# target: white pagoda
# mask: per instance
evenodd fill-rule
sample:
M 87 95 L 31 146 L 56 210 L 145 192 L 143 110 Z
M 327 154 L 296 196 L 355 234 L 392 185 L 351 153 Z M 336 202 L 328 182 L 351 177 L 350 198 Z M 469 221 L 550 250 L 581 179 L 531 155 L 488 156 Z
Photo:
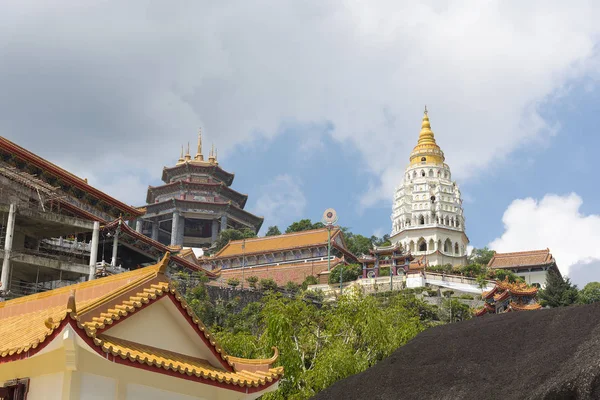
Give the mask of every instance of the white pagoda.
M 423 258 L 430 265 L 465 265 L 467 260 L 467 247 L 469 240 L 465 232 L 465 223 L 459 186 L 452 180 L 450 168 L 445 162 L 444 154 L 436 142 L 430 124 L 427 109 L 425 109 L 421 130 L 417 144 L 410 155 L 410 163 L 406 169 L 403 181 L 400 186 L 396 188 L 391 218 L 392 222 L 391 240 L 393 244 L 400 243 L 403 248 L 414 256 Z

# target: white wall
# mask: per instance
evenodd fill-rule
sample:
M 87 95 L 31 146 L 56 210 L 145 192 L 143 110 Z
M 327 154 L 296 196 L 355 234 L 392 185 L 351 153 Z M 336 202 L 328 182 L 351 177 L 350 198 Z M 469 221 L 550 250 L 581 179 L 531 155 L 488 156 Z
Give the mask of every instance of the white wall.
M 59 373 L 55 373 L 37 376 L 30 378 L 28 395 L 27 400 L 47 400 L 62 399 L 63 372 Z
M 88 373 L 81 373 L 80 390 L 80 400 L 97 400 L 112 399 L 116 398 L 116 381 L 117 380 L 97 375 Z
M 535 283 L 540 284 L 541 287 L 545 289 L 547 277 L 547 271 L 536 271 L 532 272 L 524 271 L 517 271 L 516 275 L 524 278 L 527 284 L 531 285 Z
M 140 385 L 136 384 L 127 384 L 126 395 L 127 400 L 163 400 L 167 399 L 172 400 L 193 400 L 206 399 L 203 397 L 193 397 L 172 392 L 157 389 L 147 386 Z

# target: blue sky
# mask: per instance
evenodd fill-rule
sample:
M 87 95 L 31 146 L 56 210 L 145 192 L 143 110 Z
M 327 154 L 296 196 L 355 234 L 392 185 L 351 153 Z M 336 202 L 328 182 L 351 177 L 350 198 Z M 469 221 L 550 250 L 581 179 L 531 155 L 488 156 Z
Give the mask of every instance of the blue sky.
M 475 247 L 489 245 L 501 252 L 550 247 L 562 271 L 580 282 L 600 279 L 600 224 L 596 161 L 600 66 L 600 5 L 595 2 L 533 1 L 403 1 L 275 0 L 211 2 L 89 1 L 58 0 L 50 5 L 33 0 L 8 3 L 0 17 L 0 134 L 87 179 L 93 185 L 130 204 L 143 205 L 148 185 L 159 185 L 162 166 L 175 164 L 182 143 L 195 143 L 198 128 L 203 127 L 205 148 L 215 142 L 223 168 L 236 174 L 234 188 L 249 195 L 248 209 L 266 217 L 265 226 L 276 224 L 282 228 L 302 217 L 318 220 L 326 207 L 337 208 L 341 223 L 357 233 L 381 235 L 390 231 L 391 198 L 417 139 L 424 105 L 429 106 L 432 128 L 463 194 L 468 236 Z

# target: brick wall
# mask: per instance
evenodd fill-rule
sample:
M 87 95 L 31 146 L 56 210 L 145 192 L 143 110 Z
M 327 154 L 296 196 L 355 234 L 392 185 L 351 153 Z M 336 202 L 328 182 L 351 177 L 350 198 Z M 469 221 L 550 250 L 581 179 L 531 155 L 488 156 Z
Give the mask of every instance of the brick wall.
M 230 278 L 237 278 L 242 280 L 242 275 L 246 278 L 250 276 L 256 276 L 260 279 L 267 278 L 272 278 L 281 286 L 285 285 L 288 281 L 292 281 L 296 283 L 301 284 L 307 276 L 312 275 L 316 277 L 321 271 L 327 271 L 328 265 L 327 261 L 314 261 L 310 262 L 305 262 L 275 266 L 268 266 L 245 268 L 243 274 L 241 269 L 226 269 L 222 270 L 221 275 L 225 281 Z M 337 264 L 338 260 L 331 260 L 331 267 Z

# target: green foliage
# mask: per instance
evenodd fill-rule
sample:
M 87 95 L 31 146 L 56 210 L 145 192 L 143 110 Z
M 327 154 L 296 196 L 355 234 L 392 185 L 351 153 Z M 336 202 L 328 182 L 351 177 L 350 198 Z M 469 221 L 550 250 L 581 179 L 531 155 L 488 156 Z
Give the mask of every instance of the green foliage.
M 379 270 L 379 276 L 389 276 L 390 274 L 391 268 L 386 266 L 387 267 L 380 267 Z
M 451 323 L 470 319 L 473 313 L 471 311 L 468 305 L 465 304 L 455 298 L 448 298 L 443 300 L 442 305 L 440 309 L 440 316 L 444 322 L 449 322 Z
M 340 282 L 340 271 L 342 271 L 342 281 L 347 282 L 356 280 L 362 273 L 362 266 L 356 264 L 344 265 L 340 264 L 332 269 L 329 275 L 329 284 L 335 284 Z
M 281 235 L 281 232 L 277 226 L 270 226 L 267 231 L 265 235 L 266 236 L 274 236 Z
M 590 282 L 580 291 L 579 296 L 579 302 L 582 304 L 589 304 L 597 302 L 600 302 L 600 282 Z
M 237 278 L 229 278 L 227 281 L 227 285 L 232 286 L 230 287 L 234 288 L 240 285 L 240 280 Z
M 302 219 L 302 220 L 294 222 L 286 229 L 286 233 L 300 232 L 303 231 L 322 228 L 324 227 L 324 224 L 320 222 L 312 223 L 311 219 Z
M 318 278 L 312 275 L 308 275 L 304 280 L 301 286 L 302 286 L 302 289 L 305 290 L 307 289 L 309 285 L 314 285 L 318 284 Z
M 474 300 L 474 297 L 472 295 L 466 294 L 462 294 L 457 298 L 467 300 Z
M 246 280 L 248 283 L 249 287 L 253 288 L 251 289 L 255 289 L 257 288 L 257 284 L 259 280 L 260 279 L 256 276 L 250 276 L 246 278 Z
M 563 279 L 559 274 L 552 270 L 547 273 L 547 280 L 545 289 L 540 291 L 538 295 L 542 306 L 556 307 L 567 306 L 574 304 L 578 301 L 578 294 L 577 286 L 572 284 L 569 278 Z
M 431 297 L 437 297 L 438 293 L 438 291 L 433 289 L 428 289 L 427 292 L 428 296 Z
M 380 247 L 390 246 L 391 242 L 389 234 L 385 234 L 382 238 L 373 235 L 370 239 L 373 244 L 374 245 Z
M 284 286 L 284 289 L 289 293 L 297 293 L 300 291 L 301 287 L 300 285 L 292 281 L 288 281 Z
M 487 266 L 487 265 L 494 255 L 494 251 L 485 247 L 481 249 L 474 248 L 468 258 L 469 263 L 482 265 Z
M 264 278 L 259 280 L 259 286 L 260 290 L 265 291 L 274 291 L 276 290 L 278 286 L 277 284 L 273 278 Z
M 489 275 L 491 279 L 495 279 L 500 281 L 504 281 L 507 277 L 509 282 L 513 283 L 518 282 L 524 282 L 522 278 L 518 277 L 516 274 L 511 271 L 504 270 L 502 269 L 498 269 L 500 270 L 495 270 L 489 271 Z
M 452 290 L 446 290 L 442 292 L 442 295 L 447 298 L 450 298 L 454 293 L 454 291 Z
M 215 252 L 217 252 L 227 245 L 230 241 L 235 240 L 239 240 L 256 237 L 256 233 L 252 230 L 247 228 L 241 230 L 231 229 L 226 229 L 221 231 L 213 249 L 211 249 Z
M 365 254 L 369 254 L 369 250 L 372 249 L 373 245 L 371 239 L 366 237 L 362 235 L 356 235 L 350 232 L 349 232 L 348 228 L 342 228 L 346 245 L 349 251 L 354 254 L 358 256 Z

